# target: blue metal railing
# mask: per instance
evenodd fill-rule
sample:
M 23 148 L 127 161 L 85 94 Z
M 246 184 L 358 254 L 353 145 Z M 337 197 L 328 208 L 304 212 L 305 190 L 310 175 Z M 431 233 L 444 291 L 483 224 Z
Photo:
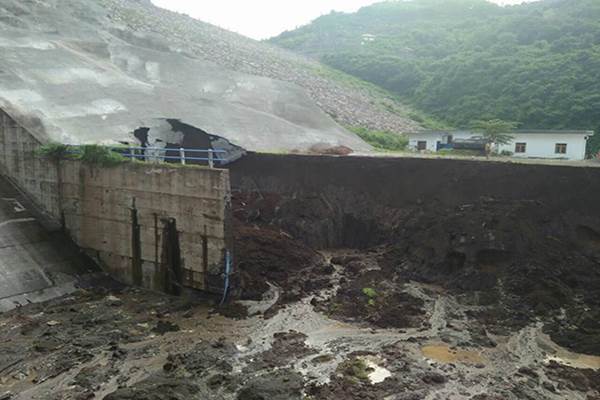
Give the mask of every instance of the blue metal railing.
M 210 168 L 213 168 L 215 163 L 225 164 L 228 161 L 220 155 L 227 154 L 226 150 L 212 149 L 178 148 L 144 147 L 106 146 L 106 148 L 118 153 L 125 158 L 136 159 L 152 162 L 158 162 L 166 160 L 179 160 L 181 164 L 185 165 L 187 161 L 194 161 L 207 162 Z M 84 145 L 69 145 L 69 149 L 76 149 L 68 151 L 76 155 Z M 167 155 L 168 152 L 177 152 L 178 156 Z M 206 154 L 205 157 L 194 156 L 194 154 Z M 191 152 L 192 156 L 188 156 Z

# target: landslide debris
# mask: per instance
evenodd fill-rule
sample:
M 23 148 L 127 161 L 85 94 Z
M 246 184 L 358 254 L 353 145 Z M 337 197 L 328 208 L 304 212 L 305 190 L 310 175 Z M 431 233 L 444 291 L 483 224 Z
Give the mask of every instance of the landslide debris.
M 280 231 L 267 227 L 253 226 L 255 227 L 241 226 L 236 229 L 235 237 L 237 245 L 238 271 L 240 281 L 241 299 L 248 300 L 261 300 L 263 295 L 269 290 L 269 283 L 285 288 L 285 297 L 289 300 L 298 300 L 303 293 L 308 280 L 300 278 L 306 278 L 314 268 L 322 264 L 323 260 L 322 256 L 299 241 Z M 316 281 L 323 279 L 314 274 Z
M 400 328 L 426 326 L 422 301 L 405 291 L 405 285 L 411 281 L 435 285 L 459 297 L 462 304 L 478 307 L 467 311 L 467 317 L 477 320 L 481 326 L 468 326 L 473 342 L 487 346 L 495 346 L 488 334 L 508 335 L 543 317 L 546 332 L 560 345 L 586 354 L 600 354 L 600 301 L 600 241 L 591 221 L 581 221 L 575 214 L 561 213 L 541 202 L 496 200 L 491 198 L 481 198 L 471 204 L 449 207 L 423 203 L 389 213 L 384 225 L 387 233 L 377 232 L 373 250 L 331 260 L 341 267 L 334 296 L 326 299 L 316 299 L 313 303 L 318 309 L 337 319 L 348 322 L 365 322 L 379 328 Z M 236 220 L 244 227 L 239 232 L 266 235 L 264 240 L 240 236 L 242 261 L 251 253 L 255 269 L 246 268 L 246 282 L 254 282 L 252 277 L 261 277 L 249 287 L 258 288 L 255 297 L 266 291 L 266 274 L 273 274 L 271 280 L 283 289 L 283 295 L 295 300 L 328 287 L 332 271 L 311 256 L 311 249 L 345 235 L 335 229 L 357 227 L 351 232 L 369 232 L 372 215 L 364 215 L 344 216 L 342 224 L 335 213 L 330 221 L 324 218 L 336 208 L 321 198 L 291 198 L 273 194 L 244 193 L 236 195 Z M 314 227 L 325 229 L 312 234 Z M 295 277 L 305 281 L 304 288 Z M 358 243 L 370 243 L 366 238 Z
M 600 309 L 600 253 L 581 232 L 585 226 L 585 233 L 592 229 L 568 213 L 560 214 L 540 202 L 481 199 L 474 203 L 455 208 L 427 207 L 418 208 L 398 226 L 397 236 L 389 243 L 387 252 L 381 259 L 384 269 L 395 276 L 440 286 L 459 295 L 464 303 L 480 306 L 481 310 L 471 312 L 470 316 L 478 320 L 489 330 L 497 334 L 506 334 L 522 328 L 539 318 L 545 320 L 547 331 L 556 342 L 577 352 L 600 355 L 600 327 L 597 316 Z
M 282 289 L 278 304 L 284 304 L 299 300 L 309 294 L 331 285 L 330 271 L 322 255 L 306 244 L 301 238 L 293 236 L 271 223 L 279 200 L 278 196 L 263 198 L 256 194 L 249 195 L 237 193 L 233 197 L 234 230 L 235 234 L 238 282 L 239 291 L 237 299 L 261 301 L 272 285 Z
M 131 387 L 122 388 L 106 396 L 104 400 L 183 400 L 200 399 L 197 394 L 198 392 L 198 387 L 187 380 L 182 379 L 180 380 L 162 376 L 154 376 Z
M 302 376 L 298 373 L 288 369 L 282 369 L 251 379 L 243 388 L 237 396 L 237 400 L 299 400 L 303 398 L 302 391 L 304 384 Z
M 551 361 L 546 368 L 546 372 L 549 378 L 557 383 L 555 390 L 560 390 L 566 388 L 573 390 L 584 392 L 593 391 L 600 392 L 600 371 L 589 369 L 579 369 L 573 368 L 556 363 L 558 362 Z
M 406 282 L 402 281 L 398 276 L 390 277 L 387 272 L 383 271 L 379 268 L 369 269 L 369 265 L 373 265 L 373 261 L 367 257 L 361 260 L 354 257 L 344 257 L 340 259 L 331 259 L 334 263 L 347 261 L 342 267 L 343 277 L 340 281 L 335 295 L 324 300 L 315 302 L 316 309 L 324 312 L 333 318 L 347 322 L 365 323 L 369 326 L 377 328 L 420 328 L 425 322 L 426 316 L 423 300 L 415 297 L 404 290 Z
M 247 368 L 248 372 L 254 369 L 264 369 L 280 367 L 285 367 L 297 359 L 301 359 L 317 352 L 305 344 L 307 336 L 301 333 L 293 331 L 287 332 L 278 332 L 273 335 L 273 341 L 270 349 L 254 357 Z
M 177 324 L 189 324 L 193 320 L 200 304 L 198 300 L 170 297 L 140 289 L 124 287 L 102 276 L 97 282 L 68 296 L 37 304 L 33 304 L 2 314 L 0 320 L 0 387 L 8 389 L 17 394 L 26 391 L 22 398 L 57 399 L 91 399 L 98 393 L 111 394 L 107 399 L 190 399 L 197 392 L 195 383 L 162 377 L 161 365 L 154 361 L 165 356 L 174 335 L 180 334 Z M 221 361 L 222 352 L 211 360 Z M 200 354 L 203 360 L 207 357 L 205 352 Z M 177 344 L 183 348 L 190 345 Z

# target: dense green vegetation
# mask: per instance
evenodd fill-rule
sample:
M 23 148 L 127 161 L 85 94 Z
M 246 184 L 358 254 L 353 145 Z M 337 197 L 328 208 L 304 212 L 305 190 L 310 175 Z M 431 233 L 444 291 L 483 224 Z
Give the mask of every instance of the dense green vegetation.
M 482 0 L 415 0 L 385 2 L 366 7 L 354 14 L 332 13 L 316 20 L 311 24 L 273 39 L 274 43 L 320 59 L 331 66 L 381 86 L 395 93 L 425 112 L 456 127 L 470 127 L 473 121 L 498 119 L 518 122 L 520 128 L 591 129 L 600 127 L 600 0 L 548 0 L 510 7 L 500 7 Z M 600 150 L 600 138 L 591 142 Z
M 596 157 L 600 160 L 600 128 L 595 131 L 596 133 L 588 142 L 588 155 L 591 157 Z

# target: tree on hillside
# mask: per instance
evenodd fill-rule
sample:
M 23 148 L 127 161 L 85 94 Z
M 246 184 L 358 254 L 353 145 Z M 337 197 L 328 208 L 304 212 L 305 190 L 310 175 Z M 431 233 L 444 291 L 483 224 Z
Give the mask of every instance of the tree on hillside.
M 595 134 L 588 140 L 587 147 L 587 154 L 589 158 L 596 158 L 600 159 L 600 128 L 599 128 L 595 130 Z
M 488 143 L 502 145 L 511 143 L 514 138 L 515 137 L 509 133 L 517 127 L 517 123 L 496 119 L 491 120 L 479 121 L 473 122 L 472 128 L 477 132 L 482 133 L 487 142 Z
M 486 141 L 485 151 L 488 158 L 492 152 L 496 151 L 495 146 L 508 144 L 512 142 L 514 138 L 509 132 L 513 131 L 517 125 L 515 122 L 510 122 L 497 119 L 492 120 L 478 121 L 473 122 L 473 129 L 477 132 L 482 133 Z

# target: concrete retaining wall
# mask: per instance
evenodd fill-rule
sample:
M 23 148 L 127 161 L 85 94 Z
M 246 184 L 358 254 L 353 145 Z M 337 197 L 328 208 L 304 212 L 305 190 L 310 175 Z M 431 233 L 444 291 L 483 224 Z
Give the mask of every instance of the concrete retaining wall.
M 0 111 L 0 163 L 4 174 L 12 179 L 51 220 L 61 221 L 75 243 L 100 262 L 106 270 L 121 281 L 159 290 L 179 292 L 178 280 L 186 287 L 217 292 L 222 291 L 222 278 L 225 248 L 230 248 L 227 216 L 230 203 L 229 171 L 202 167 L 188 167 L 135 163 L 123 163 L 113 167 L 93 166 L 77 161 L 63 161 L 59 163 L 36 156 L 35 151 L 41 144 L 7 115 Z
M 164 226 L 171 220 L 175 222 L 178 233 L 184 286 L 206 290 L 209 279 L 207 273 L 217 277 L 222 273 L 225 243 L 225 215 L 229 200 L 229 179 L 227 171 L 204 168 L 181 168 L 133 163 L 110 168 L 88 166 L 76 161 L 62 162 L 62 198 L 65 226 L 77 243 L 100 259 L 112 275 L 125 282 L 141 284 L 146 287 L 162 289 L 167 271 L 161 270 L 165 254 Z M 136 282 L 135 251 L 138 251 L 138 259 L 142 282 Z M 139 239 L 136 244 L 133 231 L 139 225 Z M 204 258 L 203 249 L 205 239 L 208 258 Z

